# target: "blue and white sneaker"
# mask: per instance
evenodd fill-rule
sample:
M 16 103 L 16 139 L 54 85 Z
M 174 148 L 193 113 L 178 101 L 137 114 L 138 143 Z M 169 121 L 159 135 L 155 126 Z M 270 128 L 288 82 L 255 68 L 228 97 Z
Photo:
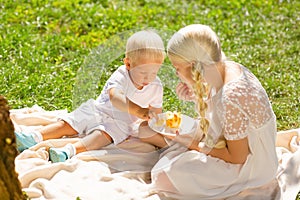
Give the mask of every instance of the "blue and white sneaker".
M 60 162 L 64 162 L 68 159 L 70 158 L 70 154 L 68 150 L 65 148 L 50 148 L 49 151 L 49 159 L 54 163 Z
M 29 133 L 21 133 L 15 132 L 17 148 L 19 152 L 21 152 L 33 146 L 37 143 L 33 137 L 33 135 Z

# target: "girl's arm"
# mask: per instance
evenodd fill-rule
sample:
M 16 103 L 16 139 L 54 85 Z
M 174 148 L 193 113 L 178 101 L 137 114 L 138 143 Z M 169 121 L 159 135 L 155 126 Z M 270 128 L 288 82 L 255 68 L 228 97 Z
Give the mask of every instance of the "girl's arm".
M 223 102 L 224 108 L 224 115 L 223 115 L 225 123 L 223 129 L 224 127 L 224 136 L 226 135 L 235 138 L 234 140 L 226 140 L 227 147 L 220 149 L 213 148 L 209 153 L 209 155 L 222 159 L 227 162 L 238 164 L 242 164 L 246 162 L 247 157 L 250 153 L 248 141 L 248 137 L 241 138 L 237 137 L 237 133 L 246 133 L 248 127 L 250 122 L 249 115 L 247 112 L 252 113 L 256 113 L 256 106 L 251 106 L 253 101 L 251 95 L 238 95 L 234 92 L 229 92 L 231 93 L 226 93 L 226 97 L 223 98 L 228 100 Z M 242 94 L 247 94 L 247 91 L 240 92 Z
M 227 140 L 226 142 L 227 146 L 224 148 L 219 149 L 215 148 L 212 149 L 208 154 L 208 155 L 224 160 L 225 162 L 229 162 L 235 164 L 242 164 L 246 161 L 247 157 L 250 153 L 250 151 L 248 145 L 248 139 L 246 136 L 245 138 L 238 140 Z M 188 149 L 195 150 L 200 152 L 204 152 L 202 148 L 200 147 L 199 142 L 194 141 L 189 145 Z
M 218 149 L 214 148 L 212 150 L 209 154 L 210 155 L 224 160 L 224 161 L 236 164 L 241 164 L 245 163 L 246 160 L 248 155 L 250 154 L 250 152 L 248 144 L 248 139 L 247 137 L 239 140 L 227 140 L 227 148 Z

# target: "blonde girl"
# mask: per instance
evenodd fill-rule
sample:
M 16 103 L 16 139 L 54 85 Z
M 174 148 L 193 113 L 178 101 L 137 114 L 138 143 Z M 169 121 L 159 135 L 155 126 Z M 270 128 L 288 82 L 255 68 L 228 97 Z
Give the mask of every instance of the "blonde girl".
M 247 188 L 256 187 L 266 184 L 275 178 L 276 171 L 278 166 L 275 148 L 276 126 L 276 120 L 266 92 L 256 77 L 245 67 L 238 63 L 224 59 L 219 39 L 215 33 L 208 25 L 194 24 L 183 28 L 173 35 L 167 45 L 168 56 L 176 70 L 176 73 L 182 82 L 178 85 L 176 91 L 179 98 L 186 100 L 193 100 L 196 104 L 199 115 L 199 126 L 189 143 L 181 142 L 180 135 L 173 139 L 178 142 L 166 150 L 159 161 L 154 167 L 152 171 L 153 189 L 170 197 L 182 199 L 219 199 L 234 195 Z

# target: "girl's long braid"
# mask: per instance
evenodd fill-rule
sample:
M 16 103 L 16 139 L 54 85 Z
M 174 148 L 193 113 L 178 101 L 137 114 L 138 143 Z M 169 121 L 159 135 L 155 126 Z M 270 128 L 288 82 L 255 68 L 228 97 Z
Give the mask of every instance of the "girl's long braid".
M 197 99 L 197 105 L 196 105 L 200 116 L 199 127 L 202 133 L 203 134 L 197 133 L 194 139 L 200 142 L 204 135 L 205 144 L 209 147 L 212 148 L 223 148 L 227 145 L 224 139 L 219 140 L 215 145 L 214 143 L 213 145 L 211 136 L 208 135 L 208 129 L 210 124 L 208 120 L 205 115 L 207 110 L 207 104 L 204 99 L 207 99 L 209 90 L 208 89 L 208 85 L 204 84 L 203 75 L 201 73 L 203 70 L 202 66 L 197 66 L 198 70 L 194 67 L 192 68 L 193 78 L 196 83 L 195 82 L 194 88 L 194 92 Z M 197 63 L 195 64 L 201 65 L 201 63 Z M 201 72 L 199 72 L 199 69 L 201 69 Z
M 207 134 L 209 126 L 209 122 L 206 118 L 205 115 L 207 108 L 207 104 L 204 100 L 204 99 L 207 95 L 206 85 L 204 85 L 203 77 L 200 72 L 193 67 L 192 71 L 193 75 L 193 78 L 196 83 L 195 82 L 194 89 L 195 95 L 197 99 L 197 109 L 199 113 L 200 117 L 199 127 L 204 135 L 205 137 Z M 196 137 L 197 140 L 201 140 L 202 137 L 203 136 L 198 134 Z

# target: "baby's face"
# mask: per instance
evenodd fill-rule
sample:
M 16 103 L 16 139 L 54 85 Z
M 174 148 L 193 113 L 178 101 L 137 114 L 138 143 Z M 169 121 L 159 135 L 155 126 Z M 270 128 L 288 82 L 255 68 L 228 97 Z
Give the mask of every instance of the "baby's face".
M 145 58 L 147 59 L 140 59 L 134 63 L 132 64 L 131 64 L 129 72 L 131 80 L 138 89 L 142 89 L 142 88 L 155 80 L 158 72 L 162 64 L 163 60 L 157 60 L 149 59 Z

